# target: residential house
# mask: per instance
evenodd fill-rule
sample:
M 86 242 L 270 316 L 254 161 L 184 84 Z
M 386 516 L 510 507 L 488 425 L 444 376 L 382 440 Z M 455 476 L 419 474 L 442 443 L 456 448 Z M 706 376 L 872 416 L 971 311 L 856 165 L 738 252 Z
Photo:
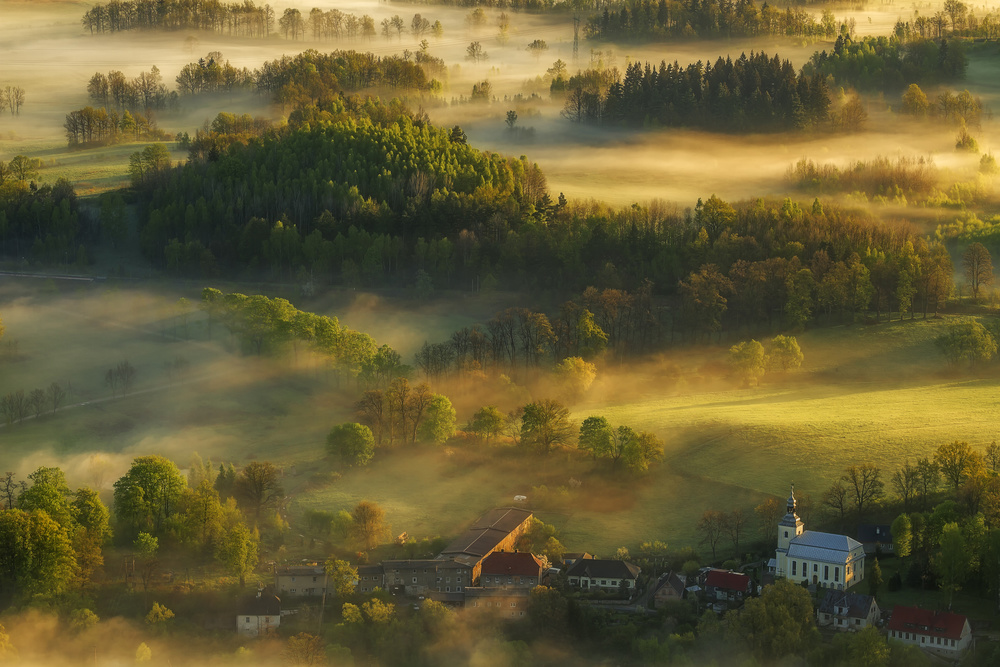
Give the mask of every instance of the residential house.
M 686 586 L 686 576 L 671 572 L 663 575 L 660 579 L 653 593 L 653 600 L 654 608 L 660 608 L 669 601 L 683 599 Z
M 875 625 L 881 617 L 880 609 L 872 596 L 835 590 L 828 590 L 821 602 L 817 611 L 817 622 L 820 627 L 830 626 L 838 630 L 861 630 L 870 625 Z
M 517 619 L 525 616 L 528 607 L 530 596 L 530 589 L 518 587 L 512 588 L 496 588 L 470 587 L 465 589 L 465 607 L 492 610 L 502 618 L 511 619 Z
M 262 591 L 258 591 L 255 597 L 250 597 L 243 600 L 238 608 L 236 620 L 238 634 L 250 637 L 266 636 L 276 631 L 280 624 L 281 611 L 280 598 Z
M 570 553 L 565 553 L 562 558 L 562 561 L 565 567 L 570 567 L 580 560 L 585 559 L 594 559 L 593 555 L 586 552 L 572 552 Z
M 274 586 L 278 594 L 287 596 L 320 597 L 325 593 L 326 575 L 324 567 L 316 563 L 305 565 L 276 567 L 274 572 L 275 580 Z
M 531 511 L 518 508 L 498 508 L 486 513 L 442 551 L 437 559 L 458 561 L 468 565 L 472 570 L 473 581 L 479 580 L 481 572 L 481 564 L 484 558 L 496 551 L 515 551 L 518 539 L 529 530 L 533 516 Z
M 385 589 L 385 573 L 382 563 L 375 565 L 360 565 L 357 567 L 358 573 L 358 579 L 356 585 L 356 591 L 362 593 L 372 592 L 377 589 Z
M 855 540 L 846 536 L 814 531 L 805 531 L 803 523 L 796 513 L 796 502 L 793 488 L 787 502 L 787 513 L 778 524 L 778 544 L 775 556 L 775 575 L 799 583 L 803 581 L 833 589 L 844 590 L 863 580 L 865 553 L 863 546 Z
M 567 572 L 568 581 L 569 585 L 586 590 L 593 589 L 599 589 L 615 591 L 625 589 L 629 592 L 630 596 L 635 594 L 640 568 L 633 564 L 617 560 L 605 560 L 604 559 L 582 559 L 576 562 Z
M 894 549 L 890 525 L 863 524 L 858 526 L 857 539 L 862 545 L 866 554 L 885 553 L 889 554 L 893 553 Z
M 531 553 L 525 552 L 493 552 L 483 560 L 481 565 L 480 586 L 487 588 L 533 588 L 541 584 L 543 562 Z
M 893 610 L 887 627 L 889 638 L 909 644 L 951 655 L 955 655 L 969 647 L 972 641 L 971 626 L 965 616 L 949 612 L 937 612 L 916 607 L 897 606 Z
M 461 561 L 437 559 L 407 560 L 388 560 L 381 562 L 384 573 L 384 585 L 387 589 L 409 595 L 424 595 L 432 592 L 445 593 L 460 593 L 473 583 L 471 566 Z
M 710 569 L 703 574 L 701 583 L 707 597 L 720 601 L 741 601 L 752 593 L 753 587 L 751 578 L 746 574 L 718 569 Z

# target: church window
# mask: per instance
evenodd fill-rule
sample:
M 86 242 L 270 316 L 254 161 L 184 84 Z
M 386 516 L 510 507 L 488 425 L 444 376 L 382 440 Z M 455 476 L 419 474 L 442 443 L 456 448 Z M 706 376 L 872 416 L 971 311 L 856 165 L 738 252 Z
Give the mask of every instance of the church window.
M 793 576 L 797 575 L 797 563 L 796 561 L 792 561 L 792 574 Z
M 818 564 L 815 564 L 814 562 L 813 571 L 814 573 L 818 573 Z
M 784 537 L 787 538 L 788 538 L 788 532 L 786 529 L 784 532 Z
M 839 582 L 840 576 L 840 568 L 835 566 L 834 571 L 834 580 L 835 582 Z
M 828 580 L 829 578 L 829 566 L 824 566 L 824 580 Z

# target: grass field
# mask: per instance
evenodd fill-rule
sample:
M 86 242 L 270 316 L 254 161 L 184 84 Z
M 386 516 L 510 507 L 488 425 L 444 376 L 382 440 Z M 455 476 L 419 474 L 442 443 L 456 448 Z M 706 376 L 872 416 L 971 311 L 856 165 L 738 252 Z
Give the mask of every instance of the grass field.
M 63 464 L 75 484 L 89 481 L 88 455 L 103 451 L 114 463 L 107 484 L 138 454 L 162 453 L 185 467 L 194 451 L 218 461 L 274 460 L 283 466 L 293 522 L 306 509 L 343 510 L 366 498 L 383 504 L 395 531 L 416 537 L 451 536 L 487 508 L 510 503 L 515 494 L 532 495 L 534 486 L 568 487 L 571 477 L 583 483 L 555 505 L 538 508 L 539 517 L 560 527 L 566 548 L 601 553 L 655 538 L 677 547 L 697 544 L 696 522 L 705 509 L 751 508 L 770 495 L 785 497 L 789 483 L 815 499 L 850 463 L 873 460 L 889 472 L 909 458 L 926 455 L 943 442 L 960 439 L 981 447 L 995 438 L 998 379 L 947 371 L 932 343 L 949 319 L 821 329 L 799 336 L 807 364 L 797 373 L 765 379 L 760 387 L 740 389 L 713 375 L 725 347 L 685 351 L 630 368 L 607 367 L 572 417 L 578 421 L 594 413 L 660 435 L 666 443 L 666 460 L 641 478 L 615 475 L 572 453 L 541 458 L 508 449 L 457 443 L 445 448 L 402 448 L 379 455 L 369 468 L 332 478 L 333 464 L 324 458 L 323 443 L 329 427 L 350 417 L 352 394 L 337 392 L 313 369 L 290 369 L 289 359 L 265 360 L 232 354 L 222 331 L 207 343 L 203 324 L 196 314 L 185 332 L 172 307 L 182 291 L 92 288 L 0 302 L 8 339 L 16 338 L 23 360 L 0 364 L 0 392 L 46 386 L 54 380 L 71 389 L 67 404 L 86 404 L 0 430 L 0 469 L 26 473 L 42 464 Z M 310 307 L 340 319 L 402 349 L 408 359 L 423 339 L 438 340 L 451 328 L 482 316 L 498 303 L 424 306 L 395 298 L 340 294 L 314 299 Z M 103 382 L 103 371 L 126 357 L 139 370 L 133 395 L 113 400 Z M 185 376 L 171 375 L 164 364 L 181 357 L 190 363 Z M 467 421 L 472 408 L 462 408 L 458 423 Z

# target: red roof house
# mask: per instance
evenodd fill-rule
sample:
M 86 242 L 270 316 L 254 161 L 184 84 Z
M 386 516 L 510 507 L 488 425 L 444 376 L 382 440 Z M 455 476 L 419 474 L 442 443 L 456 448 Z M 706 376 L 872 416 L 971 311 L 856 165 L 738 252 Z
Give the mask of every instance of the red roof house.
M 925 648 L 952 653 L 964 650 L 971 643 L 972 633 L 967 617 L 949 612 L 938 612 L 917 607 L 897 606 L 893 610 L 887 627 L 891 638 Z
M 543 565 L 542 561 L 529 552 L 493 552 L 482 561 L 480 583 L 481 587 L 528 587 L 533 588 L 541 583 Z
M 703 585 L 708 595 L 720 600 L 739 600 L 749 595 L 752 590 L 752 582 L 749 576 L 741 573 L 716 569 L 707 571 Z

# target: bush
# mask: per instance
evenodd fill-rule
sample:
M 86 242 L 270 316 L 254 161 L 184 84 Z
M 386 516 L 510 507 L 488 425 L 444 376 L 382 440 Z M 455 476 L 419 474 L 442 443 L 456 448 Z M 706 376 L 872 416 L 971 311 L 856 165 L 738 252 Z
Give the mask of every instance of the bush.
M 902 587 L 902 579 L 899 573 L 897 572 L 889 578 L 888 585 L 888 592 L 894 592 L 899 591 Z

